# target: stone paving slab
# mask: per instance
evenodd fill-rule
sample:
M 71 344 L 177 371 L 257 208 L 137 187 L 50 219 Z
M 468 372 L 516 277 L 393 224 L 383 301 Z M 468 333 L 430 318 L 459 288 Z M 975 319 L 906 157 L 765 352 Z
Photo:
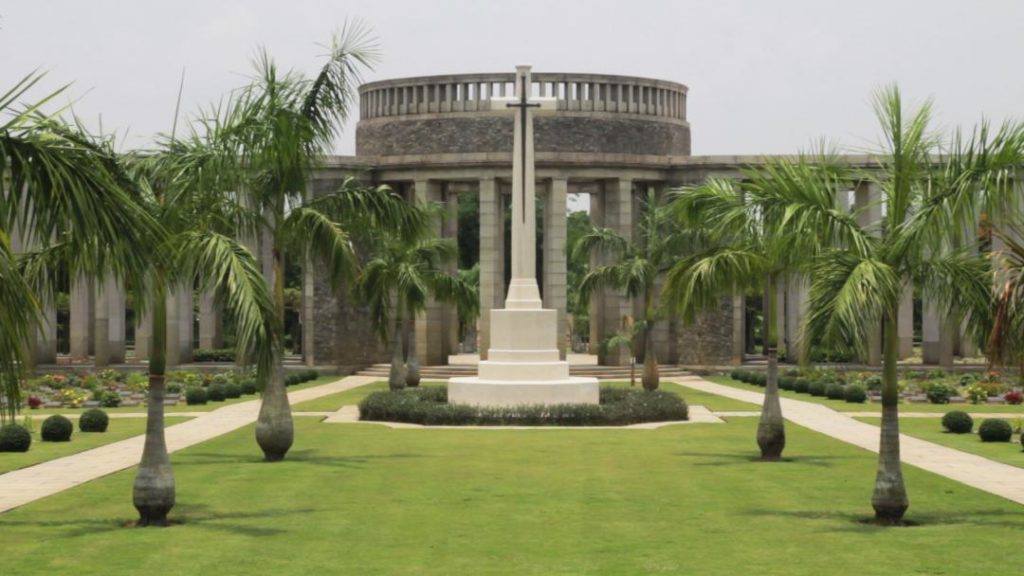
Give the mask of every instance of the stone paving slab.
M 0 513 L 92 480 L 136 465 L 141 457 L 144 435 L 130 438 L 0 475 Z M 195 416 L 193 420 L 168 427 L 165 431 L 168 451 L 174 452 L 230 432 L 255 422 L 259 409 L 259 399 L 229 405 L 207 412 L 186 414 Z M 371 377 L 349 376 L 333 382 L 288 393 L 290 402 L 295 403 L 311 400 L 367 384 L 378 380 Z
M 1024 468 L 1008 465 L 913 437 L 900 434 L 901 461 L 1024 505 Z M 847 413 L 841 413 L 819 404 L 786 398 L 781 398 L 783 417 L 797 424 L 842 441 L 876 453 L 879 449 L 880 433 L 879 427 L 856 420 Z M 683 386 L 743 401 L 763 403 L 763 394 L 713 383 L 695 376 L 667 378 Z

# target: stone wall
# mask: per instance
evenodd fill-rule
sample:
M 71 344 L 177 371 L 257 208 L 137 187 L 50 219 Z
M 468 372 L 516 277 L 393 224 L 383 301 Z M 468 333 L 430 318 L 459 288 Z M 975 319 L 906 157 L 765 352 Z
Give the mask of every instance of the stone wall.
M 513 118 L 504 114 L 479 113 L 474 114 L 380 118 L 358 122 L 356 147 L 358 155 L 374 157 L 499 152 L 509 152 L 512 138 Z M 534 120 L 537 153 L 558 152 L 643 155 L 688 155 L 690 151 L 690 129 L 685 123 L 652 117 L 605 113 L 576 113 L 562 112 L 552 116 L 539 116 Z
M 733 306 L 731 297 L 722 299 L 719 307 L 702 313 L 693 325 L 679 325 L 678 330 L 678 348 L 679 352 L 678 363 L 688 365 L 726 365 L 732 362 L 733 324 Z

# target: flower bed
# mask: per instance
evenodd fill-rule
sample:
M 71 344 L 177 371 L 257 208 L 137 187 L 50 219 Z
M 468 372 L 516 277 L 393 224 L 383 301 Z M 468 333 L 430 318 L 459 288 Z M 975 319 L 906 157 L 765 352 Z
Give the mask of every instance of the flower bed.
M 399 422 L 429 425 L 484 425 L 569 426 L 617 426 L 648 422 L 688 420 L 688 407 L 682 398 L 672 392 L 601 387 L 599 405 L 571 404 L 547 406 L 536 405 L 512 407 L 478 407 L 447 403 L 447 387 L 429 386 L 404 390 L 375 392 L 367 396 L 359 405 L 361 420 Z

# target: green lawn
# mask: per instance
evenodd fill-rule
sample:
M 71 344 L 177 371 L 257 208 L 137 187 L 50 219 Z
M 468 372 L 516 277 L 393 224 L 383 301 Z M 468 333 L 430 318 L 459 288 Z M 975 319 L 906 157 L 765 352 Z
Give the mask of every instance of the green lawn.
M 69 442 L 41 442 L 39 435 L 40 419 L 36 419 L 33 434 L 33 442 L 28 452 L 22 453 L 0 452 L 0 474 L 57 458 L 73 454 L 144 433 L 146 421 L 141 418 L 111 418 L 106 433 L 84 433 L 79 430 L 75 419 L 75 430 Z M 169 426 L 191 419 L 186 417 L 166 418 L 165 425 Z
M 245 395 L 236 399 L 230 399 L 220 402 L 211 401 L 204 405 L 186 405 L 183 399 L 178 405 L 164 407 L 169 412 L 206 412 L 235 403 L 259 399 L 259 394 Z M 295 391 L 336 381 L 344 376 L 332 375 L 324 375 L 313 380 L 289 387 L 287 391 Z M 23 413 L 30 414 L 76 414 L 82 412 L 88 408 L 47 408 L 35 410 L 23 409 Z M 106 412 L 115 413 L 146 413 L 146 407 L 143 403 L 137 406 L 110 408 L 103 408 Z
M 943 413 L 953 410 L 961 410 L 971 413 L 1019 413 L 1024 417 L 1024 405 L 988 404 L 973 404 L 965 403 L 938 405 L 927 403 L 901 403 L 900 410 L 910 412 Z M 780 396 L 788 398 L 821 404 L 842 412 L 881 412 L 881 404 L 869 401 L 863 404 L 849 403 L 842 400 L 833 400 L 790 391 L 780 390 Z M 703 376 L 708 381 L 740 389 L 763 393 L 763 388 L 735 380 L 726 375 Z
M 135 515 L 130 498 L 134 470 L 123 471 L 1 515 L 3 573 L 23 575 L 220 574 L 226 575 L 387 574 L 548 574 L 855 575 L 931 574 L 982 575 L 1013 573 L 1024 561 L 1024 508 L 912 467 L 904 469 L 913 505 L 907 518 L 921 524 L 910 528 L 880 528 L 859 522 L 870 514 L 869 500 L 875 472 L 875 455 L 792 425 L 787 428 L 787 462 L 768 464 L 754 461 L 756 420 L 742 417 L 723 424 L 684 425 L 654 430 L 401 430 L 369 425 L 325 424 L 313 419 L 296 419 L 296 446 L 285 463 L 263 464 L 248 427 L 173 455 L 178 492 L 174 526 L 166 530 L 126 528 Z
M 1014 434 L 1010 442 L 1004 443 L 982 442 L 976 433 L 982 419 L 975 418 L 975 424 L 974 433 L 966 434 L 954 434 L 946 432 L 942 427 L 940 418 L 901 418 L 900 423 L 900 429 L 901 433 L 1001 462 L 1018 467 L 1024 467 L 1024 456 L 1018 434 Z M 880 425 L 880 418 L 870 417 L 862 417 L 856 419 L 875 425 Z
M 372 392 L 387 389 L 387 382 L 381 381 L 293 405 L 293 411 L 338 411 L 342 406 L 358 404 L 367 395 Z M 663 382 L 662 387 L 666 390 L 670 390 L 684 397 L 689 405 L 703 405 L 712 410 L 756 410 L 760 406 L 692 389 L 670 382 Z M 617 386 L 624 387 L 629 386 L 628 382 L 601 382 L 602 386 Z M 443 382 L 423 382 L 424 385 L 439 385 Z

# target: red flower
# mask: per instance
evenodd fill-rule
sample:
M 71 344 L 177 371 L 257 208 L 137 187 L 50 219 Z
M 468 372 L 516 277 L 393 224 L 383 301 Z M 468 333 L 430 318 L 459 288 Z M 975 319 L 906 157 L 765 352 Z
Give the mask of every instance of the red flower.
M 42 406 L 43 403 L 41 399 L 35 396 L 28 396 L 27 403 L 30 409 L 37 409 Z
M 1024 403 L 1024 395 L 1021 391 L 1013 390 L 1014 391 L 1007 392 L 1004 396 L 1005 401 L 1009 404 L 1018 405 Z

